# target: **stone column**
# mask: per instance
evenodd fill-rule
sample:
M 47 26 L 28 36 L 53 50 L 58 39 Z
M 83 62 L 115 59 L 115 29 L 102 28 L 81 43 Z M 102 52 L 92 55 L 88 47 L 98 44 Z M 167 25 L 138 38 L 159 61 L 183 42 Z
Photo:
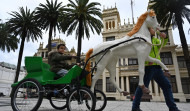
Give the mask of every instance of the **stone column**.
M 102 79 L 103 91 L 104 92 L 106 92 L 106 72 L 105 74 L 106 68 L 103 72 L 103 77 L 102 75 L 103 78 Z
M 116 82 L 119 86 L 119 74 L 120 76 L 119 71 L 119 62 L 117 62 L 116 67 Z M 117 91 L 115 92 L 118 92 L 118 90 L 116 88 Z
M 122 75 L 121 80 L 121 88 L 124 92 L 124 77 Z
M 158 86 L 156 82 L 154 80 L 154 85 L 155 95 L 153 97 L 153 101 L 160 101 L 160 97 L 158 91 Z
M 115 29 L 117 29 L 118 23 L 117 24 L 117 19 L 115 19 Z
M 111 23 L 110 25 L 111 21 L 109 21 L 108 24 L 109 28 L 108 26 L 108 29 L 111 30 Z
M 149 89 L 150 91 L 150 95 L 152 95 L 152 84 L 150 80 Z
M 104 21 L 103 20 L 104 26 L 103 30 L 106 31 L 106 22 Z
M 127 92 L 130 92 L 130 86 L 129 79 L 129 75 L 128 77 L 127 75 L 126 80 L 127 85 L 126 86 Z
M 154 86 L 155 92 L 155 96 L 159 96 L 158 93 L 158 86 L 156 82 L 154 80 Z
M 172 51 L 172 55 L 173 63 L 175 71 L 176 82 L 179 96 L 181 97 L 179 98 L 181 102 L 184 101 L 182 102 L 186 102 L 186 101 L 182 88 L 181 77 L 180 76 L 178 64 L 177 59 L 176 52 L 174 51 Z
M 172 55 L 173 63 L 175 71 L 175 75 L 177 84 L 178 93 L 183 93 L 181 81 L 181 78 L 179 72 L 179 67 L 178 66 L 176 52 L 174 51 L 172 51 Z

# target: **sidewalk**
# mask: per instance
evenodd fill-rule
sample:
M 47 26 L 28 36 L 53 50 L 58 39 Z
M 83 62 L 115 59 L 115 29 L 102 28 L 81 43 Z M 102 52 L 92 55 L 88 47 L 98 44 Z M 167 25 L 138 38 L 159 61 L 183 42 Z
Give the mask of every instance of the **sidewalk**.
M 131 111 L 132 103 L 131 101 L 108 101 L 107 104 L 106 109 L 105 107 L 104 111 Z M 168 109 L 165 103 L 163 102 L 141 102 L 141 109 L 144 111 L 168 111 Z M 0 97 L 0 111 L 12 111 L 12 109 L 10 103 L 10 98 Z M 53 109 L 48 100 L 47 99 L 43 99 L 43 101 L 39 109 L 39 111 L 60 111 L 58 110 Z M 177 102 L 176 105 L 177 103 L 178 108 L 182 111 L 190 111 L 190 103 L 181 103 Z M 66 108 L 65 110 L 61 110 L 63 111 L 67 111 Z

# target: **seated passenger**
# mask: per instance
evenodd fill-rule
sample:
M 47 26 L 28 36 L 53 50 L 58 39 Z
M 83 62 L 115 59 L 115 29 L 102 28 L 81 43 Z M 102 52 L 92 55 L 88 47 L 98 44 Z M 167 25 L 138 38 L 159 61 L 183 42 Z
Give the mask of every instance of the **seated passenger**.
M 71 58 L 78 58 L 75 56 L 67 56 L 63 55 L 65 51 L 66 47 L 65 44 L 59 44 L 57 47 L 57 51 L 53 51 L 49 52 L 48 57 L 48 62 L 50 65 L 50 69 L 51 71 L 56 73 L 57 74 L 61 76 L 64 76 L 69 72 L 67 71 L 75 65 L 77 64 L 71 65 L 70 65 L 65 61 L 67 60 L 71 60 Z M 80 65 L 78 62 L 77 65 Z

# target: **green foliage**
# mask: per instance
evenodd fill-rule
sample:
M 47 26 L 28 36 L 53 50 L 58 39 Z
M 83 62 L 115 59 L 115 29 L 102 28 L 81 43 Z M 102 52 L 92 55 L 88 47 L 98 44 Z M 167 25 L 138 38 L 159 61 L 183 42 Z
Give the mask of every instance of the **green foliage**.
M 90 30 L 94 33 L 96 30 L 96 33 L 100 34 L 103 27 L 102 21 L 97 18 L 101 18 L 102 14 L 100 9 L 95 6 L 99 5 L 101 4 L 97 2 L 93 2 L 89 3 L 89 0 L 75 0 L 75 2 L 74 2 L 71 0 L 69 0 L 70 3 L 63 9 L 64 13 L 63 17 L 62 18 L 63 21 L 61 25 L 62 29 L 62 31 L 67 33 L 67 35 L 71 35 L 76 29 L 76 40 L 79 36 L 79 31 L 81 31 L 82 35 L 81 39 L 85 34 L 88 39 L 89 39 L 90 35 Z M 79 22 L 81 22 L 82 26 L 83 27 L 79 28 Z
M 42 38 L 42 32 L 40 28 L 39 27 L 39 23 L 38 25 L 35 19 L 34 14 L 35 12 L 34 11 L 30 12 L 30 9 L 27 9 L 27 6 L 25 11 L 23 7 L 20 7 L 19 9 L 20 13 L 15 11 L 13 11 L 13 12 L 9 14 L 12 15 L 13 19 L 12 17 L 8 22 L 8 26 L 9 32 L 13 34 L 15 36 L 19 36 L 22 40 L 24 36 L 28 42 L 31 39 L 33 41 L 38 39 L 38 37 Z
M 6 49 L 9 53 L 12 49 L 14 51 L 18 48 L 18 44 L 19 40 L 15 37 L 17 36 L 14 36 L 8 32 L 7 24 L 5 23 L 0 23 L 0 50 L 5 51 Z
M 180 17 L 181 19 L 182 17 L 182 23 L 184 23 L 183 20 L 183 18 L 186 18 L 190 24 L 190 9 L 187 8 L 187 5 L 190 5 L 190 0 L 151 0 L 150 3 L 154 4 L 149 8 L 154 9 L 157 15 L 158 22 L 164 27 L 169 28 L 170 24 L 172 23 L 173 28 L 176 28 L 177 26 L 177 24 L 176 15 Z
M 52 1 L 54 0 L 51 0 L 51 2 L 48 0 L 46 0 L 46 2 L 47 3 L 43 4 L 40 3 L 39 7 L 36 8 L 36 11 L 35 16 L 37 20 L 39 25 L 40 25 L 40 28 L 46 30 L 46 31 L 49 30 L 49 36 L 48 47 L 48 51 L 51 51 L 51 44 L 52 32 L 53 30 L 55 35 L 56 33 L 56 29 L 58 29 L 59 33 L 61 29 L 60 28 L 60 24 L 59 20 L 62 14 L 63 6 L 62 7 L 62 2 L 58 3 L 57 0 L 55 0 L 55 2 Z

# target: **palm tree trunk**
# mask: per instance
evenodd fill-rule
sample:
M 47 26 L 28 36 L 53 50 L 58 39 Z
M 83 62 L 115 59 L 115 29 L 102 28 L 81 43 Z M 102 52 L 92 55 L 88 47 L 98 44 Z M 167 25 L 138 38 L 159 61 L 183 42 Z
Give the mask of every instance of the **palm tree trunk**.
M 51 41 L 52 37 L 52 32 L 53 28 L 51 24 L 50 26 L 49 33 L 48 46 L 48 53 L 52 50 L 51 43 L 52 45 Z M 49 60 L 48 63 L 49 65 Z
M 81 50 L 82 38 L 82 30 L 83 32 L 82 27 L 82 20 L 79 20 L 79 31 L 78 42 L 77 55 L 78 59 L 77 57 L 77 63 L 80 63 Z
M 49 53 L 52 49 L 51 45 L 52 33 L 53 28 L 51 24 L 50 26 L 49 33 L 48 46 L 48 51 Z
M 184 56 L 184 60 L 185 58 L 188 73 L 189 79 L 189 83 L 190 81 L 190 59 L 189 54 L 188 47 L 184 32 L 182 24 L 182 18 L 179 16 L 177 15 L 179 14 L 175 14 L 176 19 L 178 27 L 180 38 L 183 50 Z
M 15 76 L 14 83 L 18 82 L 19 75 L 20 69 L 22 58 L 24 46 L 26 35 L 24 32 L 22 39 L 20 47 L 18 59 L 17 66 L 16 75 Z M 11 97 L 13 93 L 13 89 L 12 89 L 10 94 L 10 98 Z
M 25 38 L 27 37 L 23 36 L 25 37 L 22 37 L 22 39 L 20 47 L 18 60 L 17 64 L 17 68 L 15 78 L 14 83 L 18 82 L 18 80 L 20 69 L 22 58 L 24 48 Z

